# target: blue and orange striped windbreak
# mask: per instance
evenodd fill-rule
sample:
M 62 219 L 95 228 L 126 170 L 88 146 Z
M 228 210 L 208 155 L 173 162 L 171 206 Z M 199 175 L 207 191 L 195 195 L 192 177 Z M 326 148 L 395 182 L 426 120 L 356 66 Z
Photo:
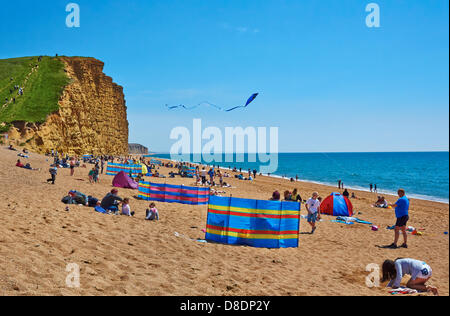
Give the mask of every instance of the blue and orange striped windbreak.
M 246 245 L 254 247 L 267 248 L 281 248 L 298 247 L 298 241 L 300 222 L 300 203 L 292 202 L 267 201 L 211 196 L 209 201 L 206 240 L 227 244 L 238 245 Z
M 106 171 L 106 175 L 115 176 L 122 171 L 126 173 L 128 176 L 131 172 L 131 177 L 134 178 L 138 176 L 140 174 L 142 174 L 142 166 L 140 165 L 130 165 L 124 164 L 108 163 Z
M 175 185 L 163 184 L 159 184 L 141 181 L 139 184 L 139 193 L 138 197 L 150 201 L 155 201 L 171 203 L 177 203 L 195 205 L 207 205 L 209 198 L 210 188 L 190 187 Z

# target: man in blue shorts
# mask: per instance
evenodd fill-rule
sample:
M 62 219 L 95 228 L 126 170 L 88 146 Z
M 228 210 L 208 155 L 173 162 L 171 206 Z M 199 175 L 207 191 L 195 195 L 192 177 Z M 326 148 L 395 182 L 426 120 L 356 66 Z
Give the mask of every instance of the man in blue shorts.
M 404 244 L 400 247 L 404 248 L 408 248 L 407 243 L 407 236 L 406 227 L 409 220 L 409 207 L 410 203 L 407 197 L 406 198 L 405 190 L 399 188 L 398 192 L 399 200 L 394 204 L 389 205 L 394 208 L 395 208 L 395 212 L 397 220 L 395 227 L 395 239 L 393 244 L 388 247 L 396 250 L 400 234 L 400 231 L 402 231 L 404 239 Z

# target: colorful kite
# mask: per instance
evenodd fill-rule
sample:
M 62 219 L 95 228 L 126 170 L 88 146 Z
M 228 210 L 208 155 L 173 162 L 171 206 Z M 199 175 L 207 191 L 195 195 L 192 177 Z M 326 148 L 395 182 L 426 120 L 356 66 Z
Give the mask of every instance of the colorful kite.
M 179 108 L 183 108 L 186 110 L 191 110 L 196 108 L 202 105 L 208 105 L 213 107 L 217 109 L 218 110 L 228 112 L 235 110 L 239 108 L 244 108 L 254 101 L 259 94 L 255 93 L 249 98 L 244 106 L 239 106 L 226 110 L 223 108 L 207 101 L 202 102 L 195 106 L 191 107 L 186 107 L 185 105 L 171 106 L 170 106 L 166 104 L 166 106 L 169 110 L 173 110 Z

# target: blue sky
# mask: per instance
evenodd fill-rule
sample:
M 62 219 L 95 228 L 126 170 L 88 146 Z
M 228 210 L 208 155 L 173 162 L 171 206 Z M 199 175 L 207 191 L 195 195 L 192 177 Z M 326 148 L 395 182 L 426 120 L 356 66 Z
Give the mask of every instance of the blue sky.
M 169 139 L 170 130 L 178 125 L 192 129 L 193 118 L 201 118 L 204 126 L 279 127 L 279 150 L 283 152 L 317 152 L 408 151 L 449 150 L 449 41 L 448 1 L 398 0 L 392 1 L 336 0 L 245 0 L 75 1 L 81 8 L 81 28 L 67 28 L 65 7 L 70 1 L 24 1 L 19 2 L 3 1 L 0 13 L 0 58 L 41 55 L 91 56 L 106 62 L 105 73 L 125 88 L 130 126 L 130 142 L 139 142 L 154 151 L 167 152 L 174 141 Z M 191 111 L 168 111 L 164 105 L 193 105 L 206 100 L 224 107 L 242 105 L 253 92 L 260 92 L 259 98 L 246 109 L 224 114 L 207 106 Z M 372 2 L 378 3 L 381 10 L 381 28 L 367 28 L 365 6 Z

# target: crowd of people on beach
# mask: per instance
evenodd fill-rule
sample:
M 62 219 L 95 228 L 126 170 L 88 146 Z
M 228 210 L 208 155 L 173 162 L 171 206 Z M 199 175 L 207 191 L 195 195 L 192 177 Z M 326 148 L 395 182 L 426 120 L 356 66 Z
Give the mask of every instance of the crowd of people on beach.
M 231 173 L 214 166 L 210 167 L 200 166 L 187 163 L 170 163 L 158 162 L 158 166 L 143 158 L 103 156 L 93 157 L 84 157 L 80 159 L 76 156 L 61 155 L 53 150 L 47 155 L 52 157 L 53 161 L 49 169 L 50 177 L 47 182 L 54 184 L 58 173 L 58 168 L 70 168 L 70 176 L 74 176 L 75 168 L 84 167 L 86 163 L 95 165 L 88 173 L 90 183 L 98 183 L 99 175 L 104 173 L 104 167 L 109 162 L 116 162 L 126 164 L 145 164 L 150 171 L 159 167 L 173 168 L 178 169 L 178 173 L 170 172 L 171 178 L 176 175 L 185 176 L 186 168 L 196 168 L 193 176 L 196 185 L 215 187 L 231 187 L 223 178 L 231 178 L 233 172 L 236 179 L 252 182 L 257 176 L 256 170 L 248 170 L 248 177 L 244 177 L 241 169 L 233 168 Z M 407 258 L 400 258 L 395 260 L 385 260 L 382 269 L 383 281 L 389 282 L 388 286 L 397 289 L 401 287 L 401 280 L 404 275 L 411 275 L 410 281 L 406 284 L 407 288 L 423 292 L 431 292 L 437 296 L 438 290 L 434 287 L 427 284 L 432 276 L 432 268 L 423 261 Z M 92 207 L 96 212 L 113 215 L 120 215 L 132 217 L 137 213 L 131 209 L 129 198 L 123 198 L 118 195 L 118 190 L 114 188 L 100 200 L 77 191 L 70 191 L 68 195 L 62 199 L 62 203 L 82 205 Z M 399 189 L 397 202 L 390 204 L 383 196 L 379 196 L 373 207 L 388 209 L 395 209 L 396 223 L 394 227 L 394 240 L 392 244 L 382 247 L 390 249 L 408 248 L 407 225 L 409 221 L 409 208 L 410 202 L 404 189 Z M 322 199 L 318 192 L 314 192 L 308 200 L 303 200 L 297 188 L 292 191 L 285 190 L 283 194 L 283 200 L 279 191 L 274 191 L 269 200 L 274 201 L 285 201 L 303 203 L 307 211 L 306 219 L 311 227 L 311 235 L 317 231 L 317 224 L 321 219 L 321 207 Z M 160 215 L 155 203 L 151 203 L 145 211 L 145 220 L 152 221 L 159 221 Z M 340 179 L 338 185 L 344 197 L 357 199 L 355 193 L 350 194 Z M 32 170 L 40 170 L 31 168 L 29 163 L 23 164 L 20 159 L 16 162 L 16 167 Z M 370 185 L 371 192 L 377 192 L 377 185 Z M 403 243 L 399 246 L 400 235 L 403 237 Z M 17 151 L 12 145 L 7 149 Z M 217 194 L 216 190 L 212 189 L 211 194 Z M 21 154 L 29 154 L 25 150 Z M 65 210 L 70 211 L 69 206 Z

